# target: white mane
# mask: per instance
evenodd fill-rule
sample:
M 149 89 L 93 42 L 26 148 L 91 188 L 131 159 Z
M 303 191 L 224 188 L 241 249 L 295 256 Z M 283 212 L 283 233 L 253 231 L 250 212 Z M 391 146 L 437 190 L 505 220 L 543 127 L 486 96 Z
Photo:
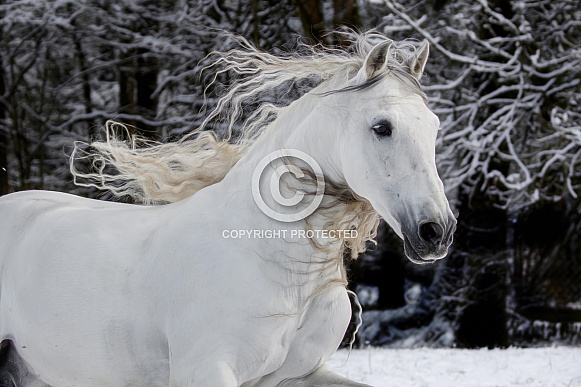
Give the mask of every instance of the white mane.
M 416 79 L 410 73 L 406 60 L 414 54 L 415 46 L 405 43 L 399 44 L 377 33 L 350 33 L 344 35 L 352 43 L 347 49 L 315 47 L 304 44 L 298 45 L 299 53 L 282 57 L 259 51 L 243 38 L 236 38 L 241 48 L 223 52 L 215 52 L 209 55 L 215 60 L 206 69 L 219 68 L 212 82 L 222 73 L 227 72 L 235 76 L 235 80 L 200 127 L 176 142 L 158 143 L 132 136 L 130 141 L 123 141 L 119 131 L 127 137 L 127 128 L 122 124 L 109 121 L 106 126 L 106 140 L 91 143 L 91 153 L 83 152 L 79 144 L 75 144 L 70 165 L 75 184 L 108 190 L 118 197 L 128 196 L 137 202 L 148 204 L 161 204 L 179 201 L 206 187 L 219 182 L 250 148 L 256 139 L 268 132 L 269 125 L 286 106 L 277 106 L 270 103 L 260 103 L 251 116 L 243 120 L 243 106 L 284 86 L 287 90 L 301 81 L 309 81 L 307 92 L 316 87 L 325 93 L 350 92 L 370 87 L 383 77 L 389 75 L 395 76 L 419 94 L 424 96 Z M 359 230 L 359 238 L 342 241 L 353 258 L 366 249 L 366 241 L 374 239 L 379 220 L 377 214 L 366 200 L 356 195 L 344 184 L 327 184 L 326 195 L 332 197 L 333 208 L 323 208 L 318 212 L 329 217 L 329 227 L 353 225 Z M 390 42 L 386 69 L 362 85 L 346 87 L 347 83 L 361 68 L 367 55 L 375 45 L 382 42 Z M 94 172 L 84 173 L 74 168 L 75 160 L 90 159 Z M 209 124 L 217 121 L 226 123 L 226 135 L 219 137 L 216 132 L 207 130 Z
M 265 103 L 260 104 L 252 115 L 242 122 L 242 108 L 244 104 L 257 101 L 259 97 L 275 90 L 281 86 L 288 88 L 299 81 L 309 80 L 318 85 L 325 83 L 329 91 L 341 91 L 348 79 L 360 69 L 366 56 L 377 43 L 387 41 L 392 44 L 386 71 L 394 74 L 421 93 L 416 80 L 410 74 L 405 61 L 416 50 L 412 44 L 398 44 L 377 33 L 358 34 L 353 32 L 346 35 L 352 43 L 348 49 L 328 49 L 301 44 L 299 48 L 303 53 L 281 57 L 259 51 L 243 38 L 237 38 L 241 48 L 224 52 L 215 52 L 209 55 L 216 58 L 209 68 L 218 67 L 214 80 L 222 73 L 229 72 L 238 78 L 220 99 L 216 107 L 203 122 L 201 126 L 176 142 L 158 143 L 134 136 L 128 141 L 121 140 L 129 132 L 125 126 L 111 121 L 106 123 L 106 141 L 97 141 L 90 144 L 94 151 L 87 154 L 81 150 L 81 143 L 76 143 L 71 158 L 71 171 L 77 185 L 109 190 L 116 196 L 130 196 L 134 201 L 149 204 L 156 204 L 174 202 L 190 196 L 201 189 L 220 181 L 239 159 L 245 154 L 256 138 L 266 132 L 269 124 L 275 119 L 282 106 Z M 227 122 L 226 135 L 221 138 L 214 132 L 206 130 L 208 124 L 221 119 Z M 84 173 L 75 168 L 74 161 L 87 158 L 92 161 L 94 172 Z M 237 140 L 232 141 L 232 135 L 236 127 Z

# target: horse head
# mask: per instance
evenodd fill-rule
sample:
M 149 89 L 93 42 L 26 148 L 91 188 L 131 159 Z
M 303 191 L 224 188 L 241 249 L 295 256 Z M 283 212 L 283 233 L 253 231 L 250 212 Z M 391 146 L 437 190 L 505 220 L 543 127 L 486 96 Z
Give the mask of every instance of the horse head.
M 332 162 L 340 166 L 340 176 L 356 194 L 366 199 L 404 241 L 405 253 L 410 260 L 416 263 L 426 263 L 445 257 L 452 242 L 456 221 L 445 195 L 443 185 L 436 168 L 435 157 L 436 138 L 440 124 L 438 118 L 429 108 L 418 82 L 422 76 L 430 48 L 425 40 L 418 49 L 403 50 L 391 41 L 382 41 L 370 50 L 358 71 L 351 76 L 345 87 L 328 93 L 331 100 L 326 106 L 334 112 L 329 112 L 327 126 L 333 126 L 333 141 L 329 141 L 329 147 L 337 153 Z

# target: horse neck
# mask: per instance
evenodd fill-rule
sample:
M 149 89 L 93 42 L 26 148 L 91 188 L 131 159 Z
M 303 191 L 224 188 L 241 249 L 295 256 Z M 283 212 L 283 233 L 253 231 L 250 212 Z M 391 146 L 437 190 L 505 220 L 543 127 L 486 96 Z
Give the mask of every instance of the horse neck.
M 257 165 L 264 157 L 273 152 L 282 149 L 295 149 L 317 157 L 317 161 L 323 170 L 325 178 L 339 179 L 339 174 L 329 161 L 331 157 L 320 157 L 333 146 L 329 144 L 332 139 L 322 137 L 317 125 L 331 125 L 323 120 L 322 114 L 317 107 L 317 103 L 306 95 L 283 110 L 276 119 L 256 141 L 236 164 L 221 182 L 217 184 L 223 192 L 235 192 L 236 200 L 226 199 L 226 211 L 236 212 L 240 210 L 240 203 L 249 203 L 244 208 L 245 214 L 244 218 L 250 220 L 245 226 L 251 229 L 266 230 L 305 230 L 307 227 L 313 230 L 324 230 L 329 220 L 329 214 L 321 215 L 316 212 L 308 217 L 308 226 L 305 220 L 291 223 L 285 223 L 272 219 L 265 215 L 255 203 L 252 195 L 251 186 L 252 177 Z M 303 261 L 308 260 L 312 263 L 331 262 L 340 255 L 341 245 L 336 241 L 319 239 L 316 244 L 305 240 L 291 242 L 298 242 L 295 247 L 286 252 L 290 261 Z M 281 244 L 289 244 L 282 239 L 259 239 L 253 240 L 258 251 L 281 251 Z M 305 187 L 304 191 L 312 191 L 313 186 Z M 296 187 L 297 180 L 288 183 Z
M 301 151 L 315 158 L 322 170 L 325 178 L 337 182 L 343 182 L 344 178 L 341 174 L 341 167 L 337 165 L 336 157 L 339 147 L 339 137 L 336 130 L 340 123 L 333 122 L 338 119 L 337 115 L 324 105 L 329 103 L 331 97 L 318 97 L 317 94 L 321 94 L 328 90 L 325 85 L 321 85 L 309 93 L 303 96 L 279 112 L 277 119 L 268 126 L 265 131 L 255 142 L 241 161 L 245 159 L 251 164 L 256 163 L 269 153 L 283 149 L 293 149 Z

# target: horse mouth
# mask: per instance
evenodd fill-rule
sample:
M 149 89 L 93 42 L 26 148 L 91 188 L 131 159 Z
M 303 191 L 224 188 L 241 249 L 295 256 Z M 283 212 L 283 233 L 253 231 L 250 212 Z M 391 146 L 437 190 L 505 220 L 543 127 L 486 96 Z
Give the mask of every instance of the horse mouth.
M 411 239 L 403 232 L 404 240 L 404 252 L 408 259 L 412 262 L 416 264 L 427 264 L 432 263 L 438 260 L 444 258 L 447 254 L 448 250 L 447 246 L 442 248 L 442 252 L 438 251 L 437 253 L 431 252 L 426 252 L 427 249 L 420 247 L 418 243 L 413 243 Z

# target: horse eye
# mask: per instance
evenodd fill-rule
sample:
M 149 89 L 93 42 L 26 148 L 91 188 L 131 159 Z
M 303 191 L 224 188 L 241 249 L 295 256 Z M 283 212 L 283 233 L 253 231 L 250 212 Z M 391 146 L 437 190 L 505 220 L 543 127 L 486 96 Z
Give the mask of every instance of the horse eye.
M 375 133 L 381 136 L 391 136 L 392 134 L 392 128 L 391 124 L 387 121 L 383 121 L 378 123 L 373 126 L 372 127 Z

